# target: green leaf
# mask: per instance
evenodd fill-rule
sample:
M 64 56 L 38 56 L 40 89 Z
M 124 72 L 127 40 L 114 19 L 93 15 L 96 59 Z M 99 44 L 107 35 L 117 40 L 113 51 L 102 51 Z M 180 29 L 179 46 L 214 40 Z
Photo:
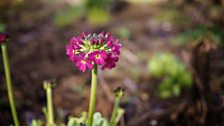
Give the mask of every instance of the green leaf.
M 35 126 L 42 126 L 42 124 L 43 124 L 41 120 L 32 120 L 32 124 L 30 125 Z
M 179 84 L 174 84 L 175 86 L 174 85 L 172 91 L 174 96 L 179 96 L 180 94 L 180 89 L 181 91 Z
M 158 87 L 158 93 L 161 98 L 169 98 L 173 96 L 179 96 L 181 93 L 182 88 L 187 88 L 191 87 L 192 83 L 192 77 L 188 70 L 186 69 L 187 67 L 177 59 L 178 58 L 174 55 L 170 53 L 159 53 L 161 54 L 154 55 L 150 60 L 148 63 L 148 68 L 150 75 L 157 78 L 162 80 L 159 86 Z
M 170 91 L 168 90 L 164 90 L 160 92 L 160 97 L 165 99 L 171 97 L 172 95 Z
M 108 121 L 104 118 L 102 116 L 99 112 L 95 112 L 97 113 L 94 113 L 93 126 L 109 126 L 109 125 Z
M 68 125 L 66 126 L 80 126 L 80 123 L 78 118 L 77 118 L 71 117 L 73 118 L 69 118 Z
M 80 118 L 74 117 L 69 117 L 69 120 L 67 126 L 80 126 L 81 123 L 85 125 L 87 124 L 87 113 L 85 112 L 83 112 L 81 117 Z

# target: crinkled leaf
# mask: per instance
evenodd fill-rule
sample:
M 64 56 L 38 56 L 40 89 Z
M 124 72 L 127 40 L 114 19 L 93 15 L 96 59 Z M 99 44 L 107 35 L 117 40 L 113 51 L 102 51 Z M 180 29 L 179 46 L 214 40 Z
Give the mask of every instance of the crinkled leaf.
M 41 120 L 32 120 L 32 124 L 30 125 L 35 126 L 42 126 L 42 124 L 43 124 Z
M 93 126 L 109 126 L 109 125 L 108 121 L 104 118 L 102 116 L 99 112 L 95 112 L 97 113 L 94 113 Z
M 184 88 L 190 87 L 192 84 L 192 77 L 191 75 L 184 64 L 179 61 L 173 54 L 169 53 L 159 53 L 161 54 L 154 55 L 151 59 L 148 64 L 148 68 L 151 75 L 152 76 L 162 79 L 162 81 L 159 86 L 158 89 L 158 93 L 161 98 L 168 98 L 174 96 L 179 96 L 181 92 L 181 89 Z

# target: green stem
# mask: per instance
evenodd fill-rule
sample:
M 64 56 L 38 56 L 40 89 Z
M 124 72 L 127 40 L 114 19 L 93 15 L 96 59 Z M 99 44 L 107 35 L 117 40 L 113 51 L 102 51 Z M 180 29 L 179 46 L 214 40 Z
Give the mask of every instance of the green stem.
M 15 126 L 19 126 L 19 122 L 16 110 L 14 99 L 13 93 L 13 89 L 11 79 L 10 70 L 8 58 L 6 45 L 5 44 L 1 44 L 2 51 L 2 55 L 3 59 L 5 72 L 6 80 L 7 87 L 9 100 L 10 105 L 13 118 L 14 122 L 14 124 Z
M 47 126 L 51 126 L 55 125 L 54 120 L 54 113 L 53 108 L 52 93 L 52 85 L 50 83 L 46 82 L 44 85 L 46 91 L 47 99 L 47 114 L 48 112 Z
M 112 114 L 110 121 L 110 126 L 114 126 L 115 124 L 115 119 L 118 109 L 119 109 L 120 99 L 119 97 L 115 97 L 115 101 L 113 109 Z
M 92 69 L 91 88 L 90 101 L 89 106 L 88 121 L 88 126 L 92 126 L 93 122 L 94 108 L 95 110 L 96 97 L 97 83 L 97 65 L 94 65 L 93 69 Z

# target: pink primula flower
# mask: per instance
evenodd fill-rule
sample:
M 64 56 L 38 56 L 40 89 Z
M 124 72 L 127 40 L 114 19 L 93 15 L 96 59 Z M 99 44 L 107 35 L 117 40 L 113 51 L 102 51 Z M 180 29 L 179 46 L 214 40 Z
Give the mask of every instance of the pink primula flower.
M 99 65 L 103 65 L 105 62 L 107 55 L 106 51 L 95 51 L 89 54 L 89 58 L 95 63 Z
M 91 70 L 93 67 L 93 65 L 97 65 L 101 66 L 102 69 L 107 69 L 105 68 L 111 69 L 115 67 L 116 66 L 116 62 L 118 62 L 119 57 L 121 48 L 121 44 L 120 44 L 118 39 L 116 39 L 108 32 L 106 32 L 108 33 L 102 32 L 98 34 L 89 34 L 86 32 L 82 32 L 84 33 L 80 35 L 72 38 L 70 41 L 69 45 L 66 46 L 66 53 L 71 61 L 83 72 L 85 72 L 87 68 Z

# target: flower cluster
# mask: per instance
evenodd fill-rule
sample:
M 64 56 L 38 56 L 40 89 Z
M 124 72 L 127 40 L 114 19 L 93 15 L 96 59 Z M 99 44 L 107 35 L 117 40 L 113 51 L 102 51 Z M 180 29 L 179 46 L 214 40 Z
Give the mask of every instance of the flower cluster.
M 119 40 L 114 38 L 109 32 L 102 32 L 98 34 L 94 33 L 95 34 L 89 34 L 85 32 L 84 32 L 80 35 L 72 38 L 70 41 L 69 45 L 66 46 L 66 54 L 68 55 L 70 60 L 83 72 L 85 72 L 87 68 L 91 70 L 92 69 L 94 64 L 99 65 L 100 65 L 102 69 L 106 68 L 111 69 L 115 67 L 115 63 L 118 61 L 120 53 L 121 45 L 119 42 Z
M 7 39 L 8 39 L 8 35 L 4 33 L 0 32 L 0 45 L 2 43 L 6 43 Z

